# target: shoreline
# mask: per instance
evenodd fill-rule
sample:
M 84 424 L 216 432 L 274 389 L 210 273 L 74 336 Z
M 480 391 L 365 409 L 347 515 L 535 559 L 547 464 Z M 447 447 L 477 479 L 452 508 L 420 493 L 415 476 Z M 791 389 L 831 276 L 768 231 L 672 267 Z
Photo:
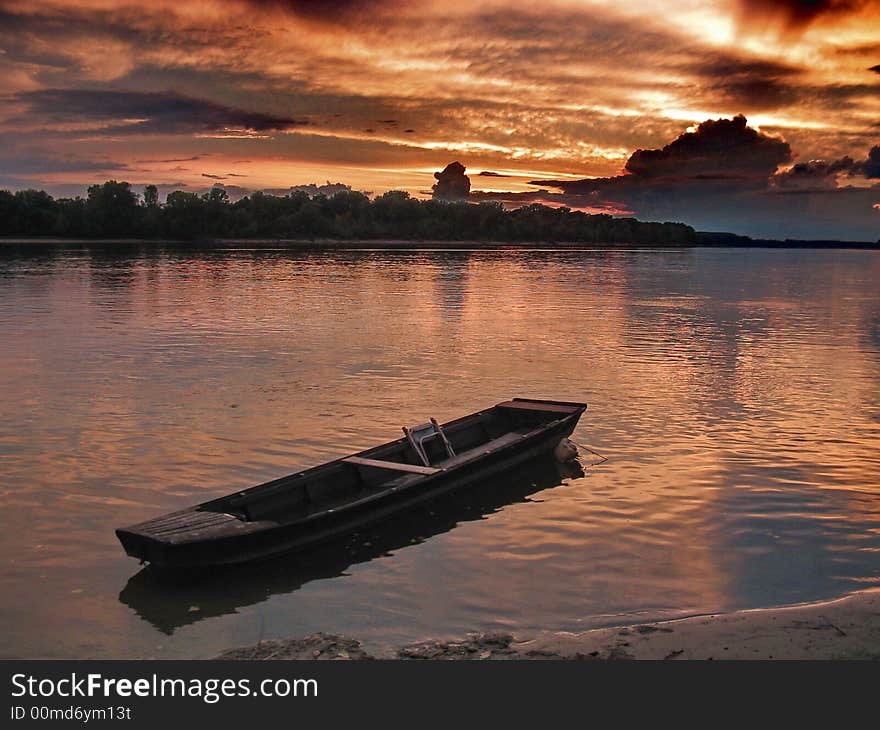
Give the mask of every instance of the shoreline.
M 664 659 L 740 660 L 749 659 L 820 660 L 880 660 L 880 588 L 870 588 L 836 599 L 814 603 L 693 616 L 663 621 L 590 630 L 582 633 L 550 632 L 518 636 L 498 632 L 469 635 L 459 640 L 431 640 L 370 655 L 357 639 L 322 633 L 296 639 L 268 640 L 224 652 L 216 659 L 315 659 L 520 660 L 543 659 L 571 660 Z
M 674 243 L 608 242 L 604 243 L 552 241 L 511 241 L 378 239 L 358 240 L 324 239 L 238 239 L 220 238 L 193 240 L 167 239 L 81 239 L 59 238 L 0 238 L 0 250 L 5 246 L 102 246 L 106 247 L 145 246 L 209 247 L 235 249 L 250 248 L 266 249 L 319 250 L 391 249 L 406 250 L 487 250 L 510 249 L 537 250 L 676 250 L 726 248 L 751 249 L 865 250 L 880 250 L 880 242 L 852 241 L 807 241 L 754 239 L 748 242 L 733 241 Z

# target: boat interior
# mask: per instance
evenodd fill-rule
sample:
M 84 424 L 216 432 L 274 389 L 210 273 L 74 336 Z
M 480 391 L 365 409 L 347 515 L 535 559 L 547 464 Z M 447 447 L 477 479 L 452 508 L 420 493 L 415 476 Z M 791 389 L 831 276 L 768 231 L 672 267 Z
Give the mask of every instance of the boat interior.
M 248 522 L 267 520 L 280 521 L 302 518 L 374 497 L 389 490 L 396 490 L 485 453 L 501 448 L 536 430 L 578 412 L 580 405 L 515 399 L 441 425 L 433 419 L 428 423 L 404 429 L 404 438 L 320 466 L 253 487 L 201 505 L 198 509 L 203 512 L 224 513 Z

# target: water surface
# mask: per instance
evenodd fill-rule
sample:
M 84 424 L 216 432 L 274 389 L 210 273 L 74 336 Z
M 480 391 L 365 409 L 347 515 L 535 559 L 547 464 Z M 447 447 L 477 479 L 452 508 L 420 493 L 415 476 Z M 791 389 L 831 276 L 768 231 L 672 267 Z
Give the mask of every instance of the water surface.
M 880 253 L 865 251 L 703 249 L 654 251 L 309 251 L 136 249 L 118 255 L 94 248 L 0 248 L 0 486 L 4 508 L 0 513 L 0 655 L 10 657 L 210 657 L 227 647 L 321 630 L 352 635 L 375 647 L 475 630 L 565 630 L 836 597 L 880 582 Z M 287 558 L 257 568 L 181 584 L 158 581 L 123 555 L 112 530 L 395 438 L 401 424 L 456 417 L 514 396 L 586 401 L 591 405 L 574 436 L 610 458 L 581 472 L 543 464 L 348 540 L 325 553 Z

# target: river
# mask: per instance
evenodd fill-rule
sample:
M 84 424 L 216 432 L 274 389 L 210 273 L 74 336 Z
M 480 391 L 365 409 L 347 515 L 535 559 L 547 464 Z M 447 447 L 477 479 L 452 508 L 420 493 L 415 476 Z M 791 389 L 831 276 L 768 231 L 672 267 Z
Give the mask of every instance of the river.
M 880 583 L 880 252 L 734 249 L 618 250 L 277 250 L 3 245 L 0 249 L 0 486 L 3 508 L 0 512 L 0 655 L 7 657 L 208 658 L 229 647 L 321 630 L 354 636 L 374 648 L 477 630 L 562 631 L 831 598 Z M 589 402 L 574 438 L 609 458 L 602 464 L 586 452 L 583 471 L 538 465 L 322 551 L 187 581 L 159 580 L 123 554 L 112 530 L 399 437 L 401 425 L 454 418 L 515 396 Z

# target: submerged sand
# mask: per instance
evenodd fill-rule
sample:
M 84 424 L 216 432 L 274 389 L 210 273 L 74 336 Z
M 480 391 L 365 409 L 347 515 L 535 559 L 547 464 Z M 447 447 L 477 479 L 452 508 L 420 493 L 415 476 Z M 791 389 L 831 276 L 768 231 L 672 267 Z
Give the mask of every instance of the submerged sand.
M 374 655 L 369 654 L 356 639 L 321 633 L 301 638 L 263 641 L 253 646 L 234 649 L 220 655 L 220 659 L 491 659 L 782 659 L 880 659 L 880 589 L 871 589 L 828 602 L 699 616 L 667 621 L 593 630 L 582 633 L 548 633 L 520 637 L 502 633 L 471 634 L 462 640 L 425 642 Z

